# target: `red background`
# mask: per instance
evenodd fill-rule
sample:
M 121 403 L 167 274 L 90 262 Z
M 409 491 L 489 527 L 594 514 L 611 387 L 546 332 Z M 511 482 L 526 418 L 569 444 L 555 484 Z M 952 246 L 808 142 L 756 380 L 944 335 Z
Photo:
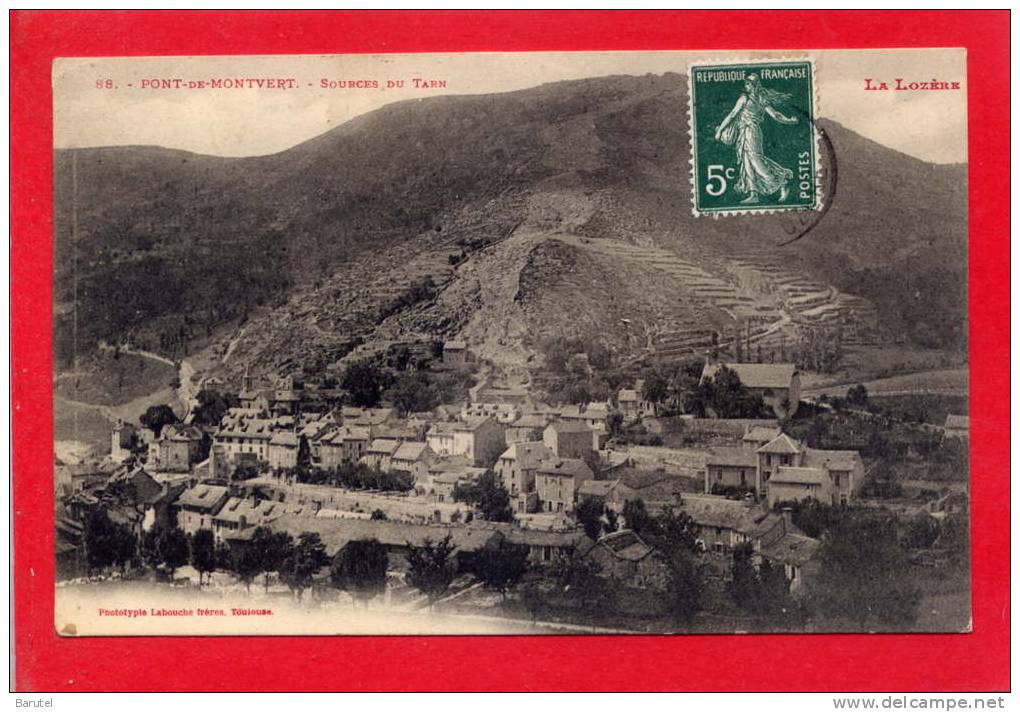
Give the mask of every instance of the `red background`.
M 1009 689 L 1009 160 L 1002 141 L 1009 136 L 1009 11 L 977 12 L 542 12 L 244 12 L 33 11 L 11 13 L 11 210 L 13 474 L 15 557 L 16 688 L 21 691 L 124 690 L 811 690 L 815 691 L 1002 690 Z M 971 416 L 972 429 L 973 633 L 964 635 L 835 635 L 801 636 L 331 638 L 59 638 L 53 628 L 53 577 L 51 355 L 51 59 L 63 56 L 255 54 L 473 51 L 851 48 L 910 47 L 967 47 L 969 119 Z

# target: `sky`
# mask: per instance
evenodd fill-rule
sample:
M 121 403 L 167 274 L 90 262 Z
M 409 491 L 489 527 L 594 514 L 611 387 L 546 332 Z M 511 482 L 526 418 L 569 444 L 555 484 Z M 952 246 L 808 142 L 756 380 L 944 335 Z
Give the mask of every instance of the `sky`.
M 932 163 L 966 162 L 966 55 L 963 49 L 909 49 L 905 50 L 839 50 L 764 52 L 607 52 L 375 55 L 119 58 L 58 59 L 54 64 L 54 144 L 58 149 L 118 145 L 155 145 L 220 156 L 249 156 L 280 152 L 360 115 L 395 101 L 444 95 L 497 93 L 534 87 L 549 82 L 617 74 L 686 73 L 688 63 L 813 56 L 817 86 L 817 113 L 884 145 Z M 295 89 L 170 89 L 142 87 L 146 81 L 169 79 L 195 82 L 215 78 L 293 78 Z M 867 78 L 893 86 L 894 80 L 959 82 L 959 91 L 867 91 Z M 320 83 L 344 80 L 376 81 L 377 87 L 323 88 Z M 445 87 L 414 88 L 414 79 L 445 81 Z M 403 81 L 404 87 L 386 87 L 387 82 Z

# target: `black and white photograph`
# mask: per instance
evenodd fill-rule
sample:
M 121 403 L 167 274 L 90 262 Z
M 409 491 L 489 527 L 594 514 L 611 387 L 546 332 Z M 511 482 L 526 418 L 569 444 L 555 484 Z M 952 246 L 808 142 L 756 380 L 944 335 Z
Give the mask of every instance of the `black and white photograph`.
M 74 58 L 53 63 L 53 359 L 56 630 L 60 636 L 327 635 L 575 635 L 917 632 L 964 633 L 971 631 L 969 456 L 966 51 L 943 49 Z

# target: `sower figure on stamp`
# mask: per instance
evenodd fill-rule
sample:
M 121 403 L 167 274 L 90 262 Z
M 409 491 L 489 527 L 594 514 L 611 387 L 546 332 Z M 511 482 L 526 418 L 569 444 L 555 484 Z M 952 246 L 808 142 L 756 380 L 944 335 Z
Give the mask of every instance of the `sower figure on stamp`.
M 748 195 L 741 203 L 750 204 L 759 202 L 761 195 L 770 195 L 779 192 L 779 202 L 785 201 L 789 194 L 788 182 L 793 178 L 793 171 L 784 167 L 764 155 L 761 125 L 765 113 L 780 124 L 791 125 L 798 123 L 798 119 L 781 114 L 774 106 L 789 99 L 790 95 L 761 86 L 758 75 L 749 73 L 744 84 L 744 90 L 731 111 L 715 130 L 715 138 L 728 145 L 734 145 L 736 149 L 739 177 L 734 189 L 739 193 Z

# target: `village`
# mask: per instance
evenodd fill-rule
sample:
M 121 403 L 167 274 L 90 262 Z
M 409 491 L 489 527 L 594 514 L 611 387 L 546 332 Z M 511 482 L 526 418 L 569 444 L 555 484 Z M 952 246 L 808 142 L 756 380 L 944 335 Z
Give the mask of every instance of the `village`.
M 835 417 L 854 418 L 882 430 L 885 416 L 866 412 L 867 393 L 851 389 L 846 398 L 802 400 L 800 371 L 793 363 L 688 362 L 688 392 L 651 371 L 599 401 L 550 405 L 537 390 L 496 375 L 463 340 L 439 342 L 428 358 L 398 358 L 398 368 L 471 384 L 462 399 L 415 411 L 416 397 L 380 391 L 376 366 L 356 363 L 343 383 L 244 374 L 234 391 L 219 377 L 204 377 L 191 411 L 180 420 L 169 407 L 152 407 L 138 423 L 118 421 L 112 429 L 108 457 L 56 467 L 57 578 L 69 585 L 107 576 L 192 586 L 235 585 L 249 597 L 288 596 L 314 606 L 343 596 L 408 608 L 603 625 L 622 630 L 823 629 L 842 620 L 888 630 L 914 620 L 924 592 L 912 586 L 909 570 L 923 568 L 937 578 L 941 570 L 966 565 L 966 487 L 937 486 L 911 497 L 890 483 L 884 461 L 890 443 L 875 445 L 873 433 L 860 449 L 832 446 Z M 967 418 L 951 414 L 923 453 L 966 450 Z M 880 584 L 840 579 L 849 546 L 852 565 L 876 566 L 893 579 Z M 932 434 L 929 426 L 910 426 L 923 437 Z

